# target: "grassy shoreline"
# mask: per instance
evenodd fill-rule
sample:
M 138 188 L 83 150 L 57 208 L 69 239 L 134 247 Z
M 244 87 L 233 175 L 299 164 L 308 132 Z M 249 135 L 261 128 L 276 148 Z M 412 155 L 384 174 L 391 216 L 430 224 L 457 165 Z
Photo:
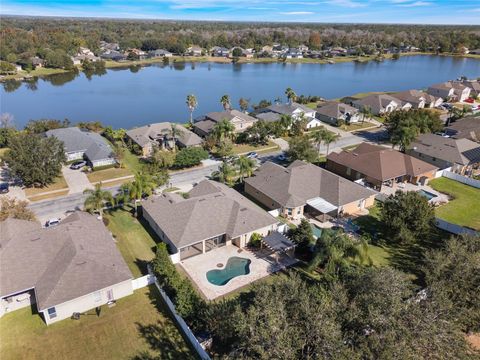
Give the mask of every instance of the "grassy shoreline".
M 315 59 L 309 58 L 280 60 L 277 58 L 240 58 L 236 64 L 265 64 L 276 63 L 299 64 L 334 64 L 350 62 L 354 62 L 363 63 L 376 60 L 376 56 L 348 56 L 325 59 Z M 185 63 L 213 63 L 232 64 L 232 59 L 220 57 L 202 56 L 198 57 L 188 56 L 174 56 L 170 58 L 170 65 Z M 27 73 L 25 70 L 18 74 L 10 75 L 1 78 L 0 82 L 8 80 L 24 80 L 25 77 L 29 78 L 34 77 L 41 77 L 68 72 L 68 70 L 44 68 L 40 68 Z M 112 61 L 106 61 L 106 69 L 117 68 L 127 68 L 133 66 L 143 66 L 163 63 L 163 58 L 156 58 L 143 60 L 118 62 Z M 480 60 L 480 55 L 468 54 L 463 55 L 446 53 L 441 54 L 417 52 L 406 53 L 400 54 L 401 57 L 410 56 L 422 56 L 429 55 L 446 56 L 467 58 L 471 58 Z M 384 54 L 384 60 L 392 60 L 393 54 Z M 81 71 L 81 66 L 77 68 Z

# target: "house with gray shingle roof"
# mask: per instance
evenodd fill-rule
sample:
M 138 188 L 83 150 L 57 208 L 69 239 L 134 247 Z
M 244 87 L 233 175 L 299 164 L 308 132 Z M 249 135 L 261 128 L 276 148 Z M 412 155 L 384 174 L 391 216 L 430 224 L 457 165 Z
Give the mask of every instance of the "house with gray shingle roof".
M 316 115 L 318 119 L 324 122 L 334 125 L 338 125 L 342 121 L 347 124 L 359 122 L 361 117 L 360 117 L 358 109 L 346 104 L 332 101 L 318 106 L 316 111 Z
M 396 98 L 390 95 L 384 94 L 373 94 L 368 96 L 361 99 L 356 100 L 352 102 L 352 106 L 358 109 L 369 108 L 373 115 L 380 115 L 389 113 L 395 110 L 408 110 L 413 106 L 409 103 Z
M 376 192 L 369 189 L 312 164 L 297 160 L 292 163 L 287 168 L 271 162 L 267 162 L 257 169 L 252 177 L 245 179 L 245 192 L 268 208 L 278 210 L 282 216 L 291 219 L 301 219 L 305 213 L 323 220 L 343 214 L 354 214 L 360 212 L 364 209 L 373 205 Z
M 141 148 L 143 156 L 148 156 L 152 153 L 154 145 L 160 148 L 172 149 L 174 145 L 182 148 L 186 147 L 199 146 L 202 144 L 203 140 L 197 135 L 183 126 L 178 124 L 173 124 L 169 122 L 164 122 L 160 123 L 156 123 L 132 129 L 126 132 L 127 137 Z M 176 133 L 174 140 L 173 136 L 174 127 Z
M 132 294 L 132 274 L 117 248 L 113 239 L 101 220 L 92 215 L 82 212 L 77 212 L 70 215 L 55 227 L 43 228 L 37 222 L 8 218 L 0 223 L 0 315 L 25 307 L 35 305 L 47 324 L 70 318 L 74 313 L 82 313 L 114 301 L 125 296 Z
M 97 133 L 88 131 L 77 127 L 70 127 L 64 128 L 49 130 L 44 135 L 48 137 L 53 136 L 64 143 L 65 151 L 67 157 L 67 161 L 71 161 L 83 159 L 87 160 L 93 168 L 97 167 L 116 164 L 116 161 L 114 152 L 107 140 Z
M 251 234 L 256 233 L 265 236 L 276 229 L 278 221 L 264 210 L 234 190 L 223 184 L 208 180 L 204 180 L 195 186 L 188 194 L 187 199 L 175 193 L 165 193 L 160 196 L 150 198 L 142 203 L 143 216 L 162 241 L 169 245 L 172 261 L 176 262 L 211 251 L 216 248 L 232 244 L 240 248 L 245 247 L 250 240 Z
M 316 110 L 308 107 L 308 106 L 294 102 L 283 104 L 274 104 L 267 107 L 258 111 L 257 118 L 264 118 L 271 119 L 275 118 L 275 113 L 279 119 L 281 115 L 286 115 L 291 116 L 294 121 L 300 120 L 303 117 L 307 119 L 307 128 L 313 128 L 321 125 L 320 121 L 316 117 Z

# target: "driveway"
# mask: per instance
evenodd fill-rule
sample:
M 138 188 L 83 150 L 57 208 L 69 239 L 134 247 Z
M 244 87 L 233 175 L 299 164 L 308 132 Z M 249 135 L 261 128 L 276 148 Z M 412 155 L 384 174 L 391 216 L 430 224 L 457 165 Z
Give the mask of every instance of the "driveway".
M 0 183 L 8 183 L 9 185 L 9 193 L 0 195 L 0 197 L 6 197 L 14 199 L 23 200 L 27 200 L 25 193 L 20 184 L 18 181 L 16 183 L 11 177 L 8 168 L 6 166 L 0 167 Z
M 285 140 L 281 138 L 276 138 L 272 139 L 272 141 L 279 146 L 282 151 L 287 151 L 289 147 L 288 142 Z
M 85 173 L 79 170 L 73 170 L 68 167 L 62 167 L 62 173 L 69 188 L 69 194 L 73 194 L 82 193 L 86 189 L 92 189 L 93 186 L 88 179 Z

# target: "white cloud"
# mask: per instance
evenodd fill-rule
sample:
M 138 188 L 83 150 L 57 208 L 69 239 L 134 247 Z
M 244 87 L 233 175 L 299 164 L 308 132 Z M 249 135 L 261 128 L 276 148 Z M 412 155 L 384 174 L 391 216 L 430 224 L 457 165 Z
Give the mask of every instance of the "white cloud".
M 367 4 L 366 3 L 362 3 L 350 0 L 330 0 L 326 1 L 327 4 L 345 7 L 354 8 L 367 6 Z
M 398 5 L 398 6 L 405 7 L 416 7 L 429 6 L 434 4 L 432 2 L 424 1 L 414 1 L 416 2 L 408 3 L 403 3 Z
M 292 11 L 288 12 L 281 12 L 278 14 L 285 15 L 309 15 L 314 14 L 314 12 L 306 11 Z

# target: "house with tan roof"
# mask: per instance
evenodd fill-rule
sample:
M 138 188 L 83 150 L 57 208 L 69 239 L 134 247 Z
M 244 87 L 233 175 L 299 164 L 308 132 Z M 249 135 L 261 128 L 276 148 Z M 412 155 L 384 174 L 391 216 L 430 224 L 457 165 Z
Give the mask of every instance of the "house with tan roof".
M 432 85 L 427 89 L 427 93 L 433 96 L 437 97 L 441 97 L 444 101 L 448 101 L 452 100 L 461 102 L 467 99 L 470 95 L 471 89 L 459 82 L 448 81 L 441 83 Z
M 196 134 L 202 137 L 205 137 L 209 135 L 213 129 L 215 125 L 225 119 L 229 121 L 234 125 L 236 133 L 240 133 L 246 130 L 254 124 L 258 120 L 253 117 L 247 114 L 237 110 L 233 109 L 234 110 L 227 110 L 219 112 L 211 112 L 200 118 L 195 120 L 193 130 Z
M 253 233 L 265 236 L 277 229 L 278 220 L 261 208 L 234 190 L 223 184 L 209 180 L 205 180 L 194 186 L 185 198 L 175 193 L 165 193 L 160 196 L 153 197 L 143 202 L 143 217 L 163 242 L 168 243 L 173 263 L 177 263 L 186 259 L 212 251 L 219 247 L 233 244 L 239 248 L 243 248 L 248 244 Z
M 164 122 L 160 123 L 156 123 L 132 129 L 126 132 L 127 139 L 138 145 L 141 148 L 143 157 L 151 155 L 155 146 L 157 146 L 161 149 L 173 149 L 174 145 L 180 148 L 199 146 L 202 144 L 203 140 L 197 135 L 183 126 L 178 124 L 174 124 L 169 122 Z
M 391 95 L 405 103 L 411 103 L 412 107 L 417 109 L 424 108 L 430 108 L 437 107 L 443 103 L 443 99 L 439 97 L 435 98 L 434 96 L 430 95 L 425 92 L 417 90 L 409 90 L 401 92 L 395 93 Z
M 368 96 L 361 99 L 356 100 L 352 102 L 352 106 L 358 109 L 369 108 L 373 115 L 380 115 L 387 114 L 395 110 L 409 110 L 412 106 L 410 103 L 402 101 L 390 95 L 384 94 L 373 94 Z
M 133 293 L 132 280 L 133 276 L 117 248 L 113 239 L 101 220 L 87 213 L 76 212 L 66 217 L 57 227 L 43 228 L 37 222 L 8 218 L 0 223 L 0 315 L 25 307 L 35 306 L 47 325 L 71 317 L 76 313 L 82 313 L 100 306 L 113 303 L 118 299 Z
M 438 168 L 426 162 L 392 149 L 366 143 L 363 143 L 354 149 L 350 150 L 344 150 L 338 153 L 332 152 L 327 157 L 326 169 L 353 181 L 361 180 L 367 185 L 381 191 L 383 186 L 393 187 L 398 183 L 409 182 L 415 184 L 420 183 L 424 186 L 431 179 L 433 179 Z
M 447 127 L 445 129 L 445 134 L 455 139 L 461 139 L 463 138 L 480 143 L 480 116 L 470 116 L 458 120 L 452 123 Z
M 408 154 L 431 164 L 441 169 L 446 169 L 450 168 L 452 172 L 463 175 L 467 175 L 471 174 L 473 170 L 480 168 L 480 144 L 465 138 L 457 139 L 449 138 L 434 134 L 422 134 L 413 142 L 407 151 Z
M 290 164 L 287 168 L 268 161 L 255 171 L 252 177 L 245 179 L 245 193 L 271 210 L 278 210 L 280 214 L 286 218 L 296 220 L 300 219 L 306 214 L 321 221 L 342 215 L 358 213 L 373 205 L 376 192 L 369 189 L 312 164 L 298 160 Z

